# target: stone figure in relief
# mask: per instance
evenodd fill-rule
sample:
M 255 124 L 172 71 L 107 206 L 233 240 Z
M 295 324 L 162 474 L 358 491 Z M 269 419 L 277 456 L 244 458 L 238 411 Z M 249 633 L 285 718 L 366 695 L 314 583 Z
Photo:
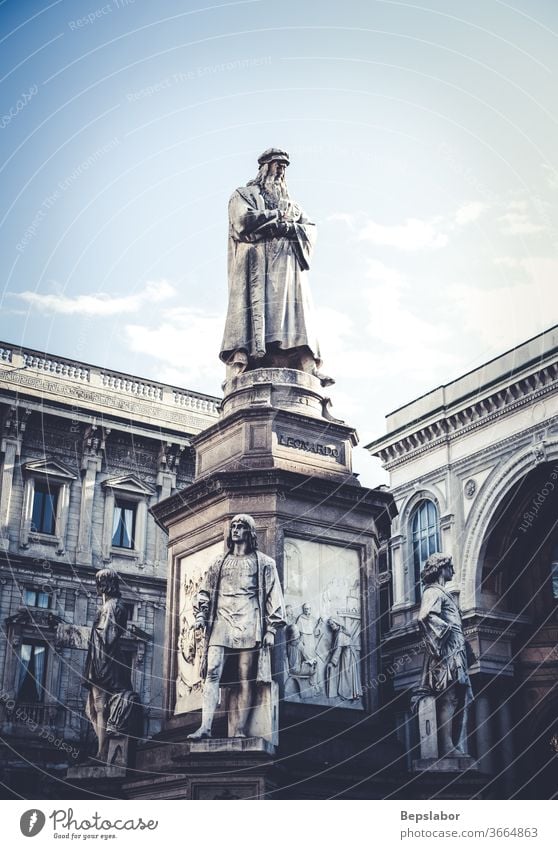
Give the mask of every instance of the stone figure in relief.
M 311 662 L 316 660 L 316 642 L 321 633 L 321 629 L 322 619 L 312 615 L 312 610 L 311 606 L 308 602 L 304 602 L 302 606 L 302 612 L 297 618 L 296 623 L 301 636 L 302 645 L 305 655 L 305 659 Z
M 332 642 L 326 665 L 326 694 L 330 699 L 339 698 L 348 701 L 359 699 L 362 695 L 361 681 L 358 655 L 354 645 L 350 631 L 336 619 L 332 617 L 327 620 L 327 624 L 332 632 Z
M 418 619 L 424 636 L 427 649 L 419 694 L 434 693 L 437 697 L 437 717 L 440 752 L 441 756 L 458 756 L 467 754 L 467 716 L 468 706 L 472 698 L 472 690 L 468 670 L 468 647 L 464 636 L 460 611 L 456 601 L 445 589 L 445 585 L 455 575 L 451 557 L 436 552 L 427 559 L 421 577 L 424 587 Z
M 318 668 L 317 641 L 321 634 L 322 619 L 312 615 L 310 603 L 306 602 L 302 605 L 302 612 L 295 618 L 291 605 L 287 605 L 286 649 L 287 649 L 288 675 L 295 683 L 301 698 L 308 698 L 318 695 L 321 689 L 318 679 Z
M 318 376 L 324 386 L 334 382 L 319 372 L 321 360 L 315 326 L 314 311 L 307 279 L 315 238 L 315 226 L 291 198 L 286 185 L 285 172 L 290 158 L 285 151 L 272 147 L 258 158 L 259 170 L 256 178 L 234 192 L 229 202 L 228 309 L 220 357 L 227 365 L 227 378 L 233 377 L 247 370 L 265 367 L 292 368 Z
M 245 737 L 247 725 L 254 702 L 254 686 L 271 683 L 271 653 L 277 630 L 285 625 L 285 612 L 283 596 L 274 560 L 258 551 L 254 518 L 241 513 L 232 519 L 227 540 L 227 551 L 212 562 L 203 580 L 194 605 L 196 627 L 204 634 L 204 655 L 200 669 L 204 682 L 201 727 L 188 738 L 196 740 L 210 737 L 226 660 L 237 661 L 233 680 L 238 683 L 238 697 L 235 703 L 234 714 L 229 717 L 230 737 Z
M 120 594 L 118 573 L 111 569 L 102 569 L 96 573 L 96 587 L 102 603 L 91 629 L 83 683 L 89 690 L 86 706 L 86 714 L 92 724 L 98 740 L 97 759 L 106 760 L 108 748 L 108 736 L 130 733 L 132 720 L 138 717 L 139 698 L 132 688 L 130 670 L 121 651 L 121 639 L 126 633 L 128 615 Z

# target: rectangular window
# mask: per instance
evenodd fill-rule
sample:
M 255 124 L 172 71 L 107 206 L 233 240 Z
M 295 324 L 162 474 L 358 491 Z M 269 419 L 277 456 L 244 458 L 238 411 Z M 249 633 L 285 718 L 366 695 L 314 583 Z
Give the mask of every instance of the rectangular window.
M 113 517 L 112 546 L 130 549 L 135 549 L 134 539 L 136 510 L 137 503 L 116 499 Z
M 20 665 L 17 689 L 17 700 L 22 703 L 35 703 L 44 701 L 44 688 L 46 669 L 46 646 L 41 644 L 32 644 L 22 643 L 20 650 L 19 661 Z
M 30 607 L 37 607 L 46 609 L 50 607 L 50 596 L 48 593 L 39 591 L 34 589 L 24 589 L 24 604 Z
M 135 619 L 135 604 L 132 602 L 128 602 L 124 601 L 123 604 L 127 611 L 128 617 L 128 621 L 131 622 Z
M 32 531 L 50 535 L 55 535 L 56 517 L 56 512 L 59 488 L 50 484 L 46 481 L 35 480 L 32 514 Z

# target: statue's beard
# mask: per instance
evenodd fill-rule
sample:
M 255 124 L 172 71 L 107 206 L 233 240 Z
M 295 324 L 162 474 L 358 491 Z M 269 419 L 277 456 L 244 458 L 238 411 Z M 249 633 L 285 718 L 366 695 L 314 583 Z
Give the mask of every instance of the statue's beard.
M 264 180 L 261 186 L 261 190 L 268 208 L 278 208 L 281 202 L 288 203 L 290 199 L 285 178 L 281 177 L 279 178 L 268 178 Z

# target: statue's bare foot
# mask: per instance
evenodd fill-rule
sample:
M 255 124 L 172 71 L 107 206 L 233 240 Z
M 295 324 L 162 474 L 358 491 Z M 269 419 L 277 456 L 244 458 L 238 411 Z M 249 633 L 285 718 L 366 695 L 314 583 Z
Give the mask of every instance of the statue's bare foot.
M 205 727 L 201 726 L 198 730 L 187 736 L 186 740 L 194 741 L 211 738 L 211 731 Z

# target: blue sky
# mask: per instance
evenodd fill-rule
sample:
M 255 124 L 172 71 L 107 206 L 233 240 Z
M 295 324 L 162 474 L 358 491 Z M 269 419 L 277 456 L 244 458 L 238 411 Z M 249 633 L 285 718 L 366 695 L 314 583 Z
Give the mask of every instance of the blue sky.
M 335 414 L 356 426 L 363 444 L 383 433 L 385 413 L 547 328 L 558 320 L 557 270 L 558 120 L 558 5 L 550 0 L 393 2 L 386 0 L 332 2 L 249 0 L 217 4 L 137 0 L 30 2 L 0 2 L 0 90 L 2 301 L 0 336 L 3 340 L 216 394 L 224 376 L 218 353 L 226 306 L 226 208 L 231 191 L 255 175 L 257 154 L 273 145 L 290 151 L 289 190 L 320 228 L 310 283 L 319 312 L 324 369 L 338 380 L 331 392 Z M 383 479 L 376 462 L 357 449 L 354 465 L 369 486 Z

